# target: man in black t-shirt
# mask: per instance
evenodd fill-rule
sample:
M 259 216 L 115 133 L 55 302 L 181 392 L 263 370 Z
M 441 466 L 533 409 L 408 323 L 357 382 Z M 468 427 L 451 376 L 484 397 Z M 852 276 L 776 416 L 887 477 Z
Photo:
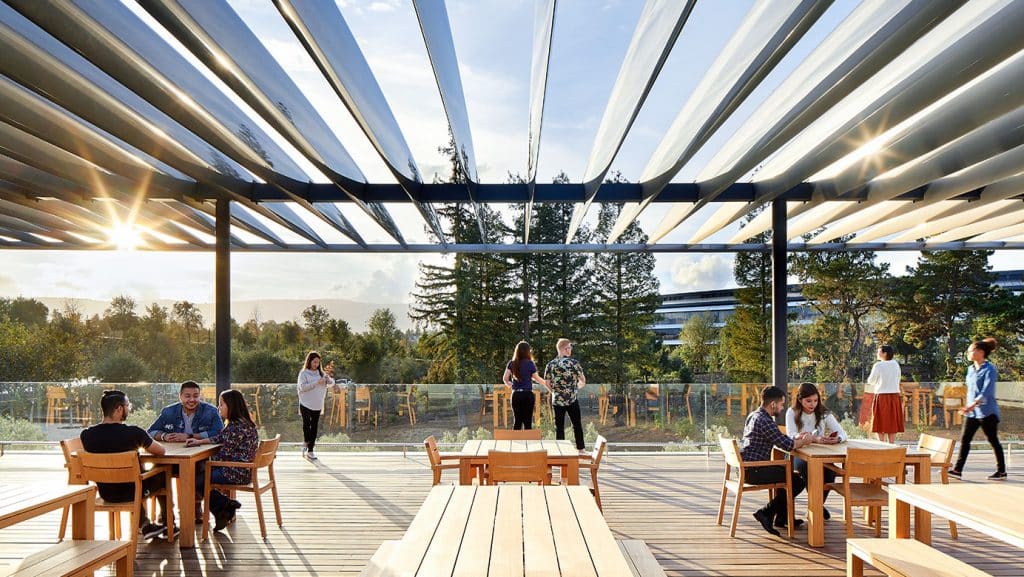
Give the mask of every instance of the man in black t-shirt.
M 165 448 L 159 443 L 153 440 L 145 430 L 136 426 L 129 426 L 124 423 L 131 410 L 131 405 L 125 393 L 118 391 L 105 391 L 101 400 L 104 417 L 101 423 L 83 430 L 80 436 L 85 451 L 92 453 L 117 453 L 142 449 L 151 454 L 159 456 L 165 454 Z M 97 483 L 98 492 L 105 501 L 114 502 L 127 502 L 134 500 L 134 483 Z M 166 531 L 166 527 L 151 522 L 145 514 L 145 508 L 140 505 L 139 526 L 145 539 L 153 538 Z M 164 475 L 160 474 L 143 481 L 143 495 L 166 487 Z M 158 500 L 163 518 L 163 501 Z

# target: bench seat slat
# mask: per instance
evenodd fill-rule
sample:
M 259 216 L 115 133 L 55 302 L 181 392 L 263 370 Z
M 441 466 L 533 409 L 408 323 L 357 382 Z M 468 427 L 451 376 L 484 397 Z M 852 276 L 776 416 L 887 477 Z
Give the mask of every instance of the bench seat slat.
M 847 539 L 848 557 L 848 564 L 851 560 L 850 555 L 855 556 L 891 577 L 991 577 L 990 574 L 961 561 L 914 539 L 890 539 L 881 538 L 877 539 Z

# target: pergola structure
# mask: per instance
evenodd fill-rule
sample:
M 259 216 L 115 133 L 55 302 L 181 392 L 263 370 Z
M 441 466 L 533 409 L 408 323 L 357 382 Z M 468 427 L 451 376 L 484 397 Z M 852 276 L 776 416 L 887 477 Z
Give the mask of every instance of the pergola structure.
M 145 11 L 207 70 L 202 71 L 124 4 L 110 0 L 3 0 L 0 14 L 0 248 L 71 250 L 113 248 L 106 232 L 120 222 L 138 223 L 152 251 L 216 251 L 217 388 L 229 386 L 229 256 L 231 251 L 439 252 L 647 251 L 652 252 L 771 251 L 775 267 L 773 292 L 775 383 L 785 382 L 785 253 L 792 250 L 1024 249 L 1024 2 L 1020 0 L 866 0 L 853 10 L 723 144 L 693 182 L 672 182 L 831 5 L 830 0 L 758 0 L 687 99 L 635 184 L 603 182 L 693 9 L 696 0 L 647 0 L 595 136 L 582 183 L 536 183 L 552 37 L 557 33 L 556 0 L 536 0 L 525 184 L 479 183 L 472 135 L 449 18 L 443 0 L 414 0 L 413 4 L 466 184 L 426 184 L 375 76 L 334 0 L 274 0 L 274 5 L 392 174 L 394 182 L 370 183 L 327 123 L 254 33 L 224 0 L 138 0 Z M 466 203 L 478 210 L 485 203 L 525 203 L 525 226 L 515 244 L 457 244 L 447 237 L 434 206 L 439 203 Z M 547 202 L 575 203 L 572 223 L 564 245 L 530 243 L 530 206 Z M 592 202 L 626 203 L 610 235 L 599 244 L 575 243 L 574 236 Z M 386 204 L 412 204 L 434 238 L 427 244 L 408 243 Z M 646 245 L 615 242 L 651 203 L 660 203 L 666 214 Z M 390 236 L 389 243 L 369 243 L 345 215 L 360 210 Z M 276 133 L 262 129 L 207 77 L 214 74 Z M 329 181 L 315 183 L 277 142 L 286 141 Z M 685 244 L 662 242 L 682 222 L 697 220 L 701 226 Z M 346 241 L 326 242 L 301 215 L 323 220 Z M 705 242 L 767 204 L 771 207 L 721 242 Z M 771 243 L 746 241 L 771 229 Z

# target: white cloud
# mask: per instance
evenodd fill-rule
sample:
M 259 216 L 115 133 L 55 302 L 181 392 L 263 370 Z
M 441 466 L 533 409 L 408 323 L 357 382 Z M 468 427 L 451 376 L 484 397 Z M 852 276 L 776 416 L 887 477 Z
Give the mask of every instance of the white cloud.
M 377 1 L 370 4 L 367 9 L 372 12 L 395 12 L 395 7 L 392 3 L 384 2 Z
M 719 254 L 703 255 L 679 255 L 671 263 L 671 275 L 670 280 L 674 287 L 672 292 L 681 292 L 717 289 L 733 284 L 732 256 Z M 663 292 L 667 292 L 667 287 L 663 287 Z

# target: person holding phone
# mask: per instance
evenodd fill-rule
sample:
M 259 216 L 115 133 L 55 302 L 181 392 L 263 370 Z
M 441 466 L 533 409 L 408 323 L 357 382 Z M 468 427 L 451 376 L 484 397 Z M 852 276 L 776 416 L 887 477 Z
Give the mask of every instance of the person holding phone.
M 787 411 L 786 418 L 787 434 L 794 439 L 801 434 L 809 435 L 812 443 L 833 444 L 847 441 L 847 435 L 834 416 L 820 400 L 820 392 L 814 383 L 801 383 L 792 405 Z M 808 463 L 802 459 L 793 457 L 794 470 L 807 480 L 808 472 Z M 836 474 L 826 468 L 824 472 L 825 484 L 835 482 Z M 823 517 L 828 520 L 831 516 L 827 509 L 823 509 Z M 830 491 L 824 490 L 822 502 L 826 500 Z
M 334 385 L 334 379 L 326 373 L 320 365 L 322 357 L 315 351 L 310 351 L 306 356 L 303 364 L 303 368 L 298 375 L 297 382 L 300 414 L 302 418 L 304 443 L 303 452 L 303 457 L 313 461 L 318 460 L 314 450 L 318 429 L 319 419 L 323 409 L 326 390 L 329 385 Z

